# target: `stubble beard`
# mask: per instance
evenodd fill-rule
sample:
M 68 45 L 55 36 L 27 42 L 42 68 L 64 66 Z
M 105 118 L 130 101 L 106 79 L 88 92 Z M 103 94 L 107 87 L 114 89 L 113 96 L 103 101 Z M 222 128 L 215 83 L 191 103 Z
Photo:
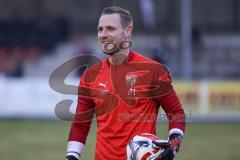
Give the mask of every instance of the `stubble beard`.
M 107 48 L 107 45 L 109 44 L 105 44 L 102 49 L 103 53 L 106 55 L 107 55 L 111 56 L 120 51 L 119 45 L 115 44 L 111 44 L 114 46 L 111 48 Z

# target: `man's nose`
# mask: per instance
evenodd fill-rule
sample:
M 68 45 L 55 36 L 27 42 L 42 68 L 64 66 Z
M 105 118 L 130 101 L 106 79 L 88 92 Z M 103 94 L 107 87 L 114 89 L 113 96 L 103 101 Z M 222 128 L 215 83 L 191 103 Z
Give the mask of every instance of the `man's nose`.
M 106 39 L 108 37 L 108 33 L 104 28 L 100 34 L 100 36 L 102 39 Z

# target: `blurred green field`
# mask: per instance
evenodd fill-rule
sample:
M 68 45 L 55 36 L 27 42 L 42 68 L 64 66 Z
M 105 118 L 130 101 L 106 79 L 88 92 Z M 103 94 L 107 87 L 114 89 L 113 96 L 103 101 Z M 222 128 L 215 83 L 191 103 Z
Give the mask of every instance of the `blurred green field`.
M 69 122 L 55 121 L 37 121 L 15 120 L 0 120 L 0 159 L 15 160 L 57 160 L 64 159 L 67 138 L 69 130 L 70 124 Z M 192 122 L 187 124 L 187 131 L 180 151 L 176 158 L 178 160 L 201 160 L 205 159 L 214 160 L 240 160 L 240 123 L 200 123 Z M 81 159 L 88 160 L 93 159 L 95 143 L 95 138 L 96 124 L 93 123 L 87 142 L 84 155 Z M 163 138 L 167 138 L 166 123 L 159 123 L 158 135 Z

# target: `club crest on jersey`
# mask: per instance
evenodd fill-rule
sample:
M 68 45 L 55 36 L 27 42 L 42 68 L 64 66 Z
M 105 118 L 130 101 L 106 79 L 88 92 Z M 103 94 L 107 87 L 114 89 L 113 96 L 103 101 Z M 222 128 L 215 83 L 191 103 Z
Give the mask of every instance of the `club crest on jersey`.
M 136 74 L 126 74 L 125 79 L 128 86 L 132 87 L 136 84 L 137 76 Z

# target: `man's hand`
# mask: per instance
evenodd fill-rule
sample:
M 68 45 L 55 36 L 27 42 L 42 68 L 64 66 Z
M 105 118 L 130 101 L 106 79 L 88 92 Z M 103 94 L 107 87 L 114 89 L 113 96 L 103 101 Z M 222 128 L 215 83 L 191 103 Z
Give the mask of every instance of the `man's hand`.
M 74 156 L 70 155 L 66 157 L 66 160 L 79 160 Z
M 175 157 L 175 155 L 179 150 L 182 140 L 182 135 L 178 133 L 174 133 L 170 135 L 169 138 L 170 147 L 174 155 Z
M 169 140 L 168 143 L 160 141 L 159 140 L 153 141 L 153 147 L 156 148 L 162 148 L 165 150 L 162 153 L 157 156 L 154 160 L 173 160 L 175 156 L 175 155 L 179 150 L 181 143 L 182 139 L 182 135 L 177 133 L 174 133 L 169 136 Z

